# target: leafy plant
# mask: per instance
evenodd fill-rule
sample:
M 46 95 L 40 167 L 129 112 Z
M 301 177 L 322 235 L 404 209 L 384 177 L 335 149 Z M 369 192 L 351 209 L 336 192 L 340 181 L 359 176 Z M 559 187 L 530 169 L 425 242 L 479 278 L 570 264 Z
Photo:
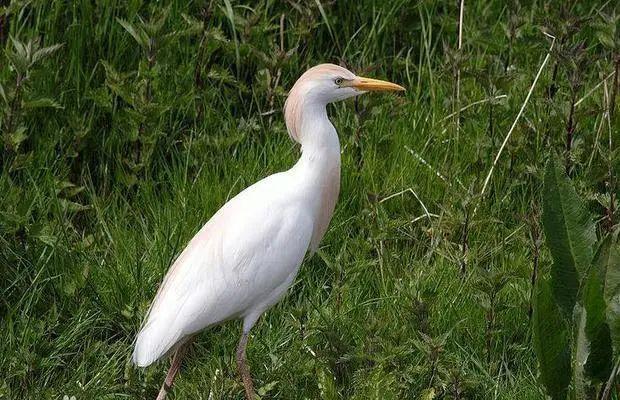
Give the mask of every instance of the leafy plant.
M 616 328 L 620 323 L 617 311 L 620 307 L 620 249 L 614 237 L 608 236 L 596 244 L 595 226 L 591 216 L 569 180 L 558 166 L 553 156 L 547 163 L 543 193 L 543 224 L 547 244 L 553 259 L 550 276 L 538 280 L 534 301 L 533 326 L 534 348 L 538 358 L 541 379 L 551 397 L 555 400 L 566 399 L 569 394 L 574 399 L 594 399 L 602 389 L 605 382 L 613 379 L 612 362 L 620 357 L 618 346 L 611 343 L 618 343 Z
M 47 97 L 41 97 L 31 91 L 28 83 L 34 68 L 39 65 L 41 61 L 55 53 L 62 45 L 58 44 L 42 47 L 39 39 L 30 39 L 25 43 L 11 36 L 12 47 L 6 54 L 10 66 L 14 76 L 12 82 L 7 86 L 0 81 L 0 99 L 4 105 L 0 109 L 0 129 L 5 150 L 15 155 L 28 137 L 27 129 L 21 118 L 23 110 L 45 107 L 62 108 L 57 102 Z M 16 169 L 19 164 L 13 163 L 10 169 Z

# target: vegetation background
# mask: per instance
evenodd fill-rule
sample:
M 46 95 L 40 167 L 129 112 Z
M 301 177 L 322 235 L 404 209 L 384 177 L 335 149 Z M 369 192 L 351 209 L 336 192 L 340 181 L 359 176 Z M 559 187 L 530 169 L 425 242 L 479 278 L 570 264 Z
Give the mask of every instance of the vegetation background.
M 0 10 L 0 125 L 2 142 L 0 169 L 0 399 L 75 399 L 154 398 L 166 371 L 166 361 L 144 370 L 130 365 L 131 344 L 164 272 L 192 235 L 229 198 L 262 177 L 293 165 L 299 150 L 287 137 L 281 111 L 287 90 L 306 68 L 322 62 L 340 63 L 360 74 L 396 81 L 409 89 L 404 95 L 367 96 L 330 108 L 343 148 L 342 191 L 336 213 L 319 254 L 306 261 L 288 297 L 266 314 L 254 330 L 247 355 L 262 399 L 542 399 L 530 329 L 532 282 L 549 274 L 550 258 L 540 226 L 541 192 L 545 161 L 555 152 L 594 216 L 599 233 L 618 231 L 618 67 L 620 63 L 620 30 L 618 2 L 535 0 L 510 1 L 371 0 L 145 1 L 133 0 L 3 1 Z M 170 396 L 174 399 L 242 399 L 242 388 L 235 371 L 234 350 L 241 326 L 233 322 L 200 335 Z

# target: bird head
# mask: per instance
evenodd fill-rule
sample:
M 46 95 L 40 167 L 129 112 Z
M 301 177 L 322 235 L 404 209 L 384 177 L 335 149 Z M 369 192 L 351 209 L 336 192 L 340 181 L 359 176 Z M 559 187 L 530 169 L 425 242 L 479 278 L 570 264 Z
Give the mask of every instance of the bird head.
M 332 64 L 320 64 L 309 69 L 297 80 L 290 93 L 289 97 L 295 95 L 303 95 L 306 100 L 310 99 L 321 102 L 326 104 L 352 97 L 371 91 L 402 91 L 406 90 L 402 86 L 389 82 L 370 78 L 360 77 L 343 67 Z
M 287 98 L 284 109 L 286 122 L 291 138 L 299 142 L 298 132 L 304 107 L 315 105 L 323 107 L 330 103 L 357 96 L 367 92 L 376 91 L 405 91 L 402 86 L 386 81 L 362 77 L 356 75 L 347 69 L 333 64 L 320 64 L 309 69 L 296 81 Z

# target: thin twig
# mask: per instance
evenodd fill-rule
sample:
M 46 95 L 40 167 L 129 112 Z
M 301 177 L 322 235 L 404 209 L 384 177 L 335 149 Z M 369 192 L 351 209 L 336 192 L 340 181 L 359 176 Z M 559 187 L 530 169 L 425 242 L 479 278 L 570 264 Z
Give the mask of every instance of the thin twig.
M 614 366 L 614 367 L 605 386 L 604 390 L 601 396 L 601 400 L 605 400 L 609 399 L 611 392 L 611 388 L 614 382 L 620 366 L 620 359 Z
M 432 166 L 423 158 L 416 152 L 407 146 L 405 145 L 405 149 L 411 153 L 414 157 L 431 171 L 439 178 L 443 181 L 449 186 L 453 186 L 452 185 L 444 175 L 443 175 L 436 169 Z M 463 184 L 457 178 L 457 181 L 460 185 L 461 187 L 465 188 Z
M 431 218 L 431 215 L 428 210 L 424 203 L 421 200 L 415 191 L 412 188 L 408 188 L 388 196 L 380 201 L 379 200 L 379 204 L 380 204 L 392 198 L 399 196 L 408 192 L 413 194 L 422 207 L 426 216 L 429 220 L 430 222 Z
M 501 146 L 487 175 L 480 193 L 481 199 L 484 195 L 487 187 L 499 159 L 509 139 L 526 107 L 533 92 L 537 82 L 543 70 L 550 58 L 555 42 L 556 38 L 548 33 L 544 34 L 553 39 L 547 54 L 540 67 L 525 99 L 518 113 Z
M 464 0 L 461 0 L 460 5 L 459 25 L 458 50 L 459 48 L 459 51 L 462 47 L 462 39 L 463 33 L 462 35 L 463 29 L 462 30 L 463 25 L 464 7 Z
M 579 106 L 582 102 L 590 96 L 595 91 L 601 86 L 605 83 L 607 82 L 607 80 L 615 75 L 615 70 L 608 75 L 600 82 L 591 89 L 580 99 L 575 103 L 575 107 Z
M 423 218 L 427 218 L 427 215 L 421 215 L 417 217 L 410 221 L 412 224 L 418 221 Z M 436 218 L 439 218 L 439 215 L 431 213 L 429 213 L 428 216 Z
M 616 105 L 611 103 L 612 99 L 610 97 L 607 86 L 606 80 L 604 84 L 605 108 L 606 108 L 605 115 L 607 123 L 609 136 L 608 137 L 609 150 L 608 161 L 608 184 L 610 196 L 610 201 L 609 206 L 606 211 L 607 213 L 607 219 L 609 231 L 613 228 L 614 224 L 615 200 L 615 189 L 613 169 L 612 165 L 613 149 L 612 135 L 611 118 L 612 108 Z
M 284 30 L 285 14 L 283 13 L 281 14 L 280 23 L 280 51 L 283 52 L 284 52 Z
M 590 156 L 588 162 L 588 169 L 590 168 L 596 151 L 595 151 L 598 145 L 599 140 L 602 128 L 603 127 L 605 118 L 602 116 L 599 123 L 595 120 L 594 130 L 596 131 L 596 135 L 595 139 L 593 143 L 593 148 L 591 152 L 590 151 Z M 598 124 L 598 129 L 597 126 L 597 122 Z

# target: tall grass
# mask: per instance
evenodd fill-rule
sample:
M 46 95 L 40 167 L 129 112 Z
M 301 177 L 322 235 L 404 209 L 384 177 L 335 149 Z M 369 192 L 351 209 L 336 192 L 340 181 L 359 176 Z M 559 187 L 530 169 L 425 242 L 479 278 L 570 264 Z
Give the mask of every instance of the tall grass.
M 609 222 L 598 228 L 617 232 L 618 116 L 616 78 L 607 79 L 618 67 L 617 6 L 612 2 L 571 2 L 565 6 L 553 1 L 467 1 L 463 18 L 462 44 L 457 44 L 460 1 L 287 1 L 121 2 L 116 0 L 60 2 L 14 1 L 1 9 L 0 127 L 2 137 L 0 202 L 0 398 L 153 398 L 165 373 L 165 362 L 142 371 L 129 365 L 132 340 L 167 267 L 191 237 L 226 200 L 260 178 L 291 166 L 299 153 L 285 132 L 281 111 L 286 92 L 303 70 L 322 61 L 344 64 L 356 72 L 405 84 L 405 96 L 368 96 L 330 109 L 343 146 L 342 192 L 332 224 L 319 253 L 307 261 L 288 297 L 264 316 L 254 332 L 248 356 L 261 397 L 274 399 L 543 398 L 532 348 L 529 316 L 532 266 L 540 264 L 539 274 L 549 274 L 550 258 L 535 236 L 544 163 L 553 150 L 564 153 L 570 174 L 594 215 Z M 242 387 L 235 374 L 233 351 L 240 327 L 233 322 L 200 335 L 171 394 L 177 398 L 242 398 Z M 482 197 L 484 180 L 551 44 L 544 32 L 557 38 L 557 45 L 499 159 Z M 40 49 L 58 45 L 24 69 L 16 65 L 21 45 L 38 41 Z M 453 96 L 457 69 L 459 96 Z

